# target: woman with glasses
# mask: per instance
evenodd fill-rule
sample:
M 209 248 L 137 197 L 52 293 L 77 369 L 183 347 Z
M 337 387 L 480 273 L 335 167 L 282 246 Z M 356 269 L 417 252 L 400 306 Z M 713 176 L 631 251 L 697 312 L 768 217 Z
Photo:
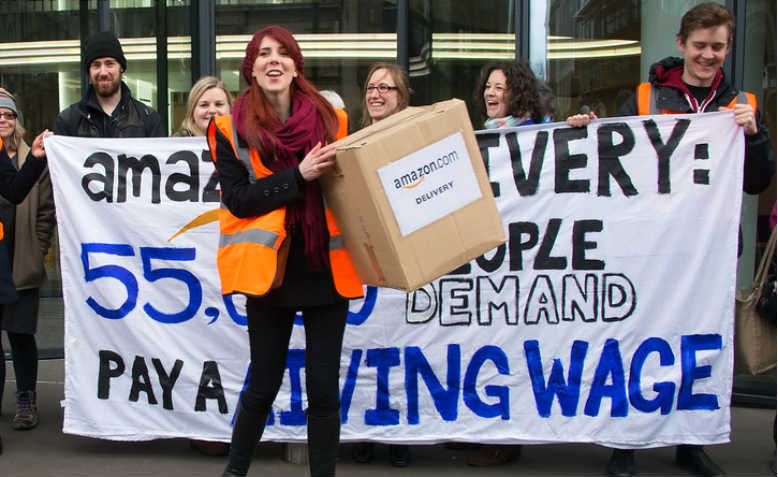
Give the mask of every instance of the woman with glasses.
M 29 148 L 24 141 L 24 129 L 21 124 L 15 98 L 0 87 L 0 321 L 9 338 L 17 386 L 17 411 L 12 424 L 16 430 L 30 429 L 38 425 L 38 418 L 35 392 L 37 379 L 38 357 L 34 335 L 37 324 L 39 289 L 46 279 L 43 261 L 51 242 L 54 223 L 54 207 L 43 142 L 45 131 L 37 136 Z M 0 366 L 0 403 L 4 392 L 5 363 Z M 4 354 L 0 343 L 0 358 Z
M 404 109 L 409 105 L 411 90 L 406 72 L 398 64 L 388 63 L 376 63 L 369 70 L 366 81 L 362 112 L 362 126 L 365 127 Z
M 369 70 L 365 84 L 362 114 L 362 126 L 366 127 L 406 108 L 409 104 L 410 96 L 412 92 L 406 72 L 399 65 L 391 63 L 375 63 Z M 390 464 L 395 467 L 406 467 L 410 460 L 410 451 L 407 445 L 391 444 L 389 448 L 389 456 Z M 361 463 L 369 463 L 374 459 L 375 449 L 373 443 L 369 442 L 357 443 L 352 456 L 355 461 Z
M 363 292 L 330 211 L 324 203 L 318 178 L 335 165 L 335 148 L 325 145 L 337 139 L 340 124 L 336 112 L 304 75 L 304 62 L 299 45 L 290 32 L 279 26 L 270 26 L 256 32 L 247 46 L 240 72 L 250 87 L 234 102 L 233 115 L 212 118 L 207 131 L 208 144 L 219 175 L 223 205 L 219 216 L 221 238 L 217 261 L 223 295 L 240 293 L 247 296 L 247 316 L 251 365 L 251 375 L 238 403 L 225 476 L 245 476 L 283 379 L 289 342 L 296 313 L 301 310 L 305 332 L 305 367 L 309 469 L 312 476 L 334 476 L 340 432 L 339 374 L 342 342 L 350 298 L 362 297 Z

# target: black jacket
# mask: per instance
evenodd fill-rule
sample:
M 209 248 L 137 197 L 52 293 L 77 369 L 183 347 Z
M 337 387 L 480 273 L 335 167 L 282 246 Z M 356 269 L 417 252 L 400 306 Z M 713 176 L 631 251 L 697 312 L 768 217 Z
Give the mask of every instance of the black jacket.
M 773 153 L 770 143 L 768 129 L 762 118 L 759 106 L 755 116 L 759 132 L 753 135 L 745 135 L 745 158 L 743 191 L 752 194 L 757 194 L 763 191 L 769 186 L 772 179 L 773 163 Z M 686 113 L 694 112 L 680 89 L 663 80 L 663 73 L 679 67 L 683 67 L 683 58 L 668 57 L 652 65 L 649 72 L 649 81 L 657 91 L 657 104 L 659 108 Z M 728 83 L 723 75 L 712 100 L 705 108 L 704 112 L 716 112 L 720 106 L 726 107 L 737 96 L 738 91 Z M 619 109 L 618 116 L 638 116 L 637 97 L 634 93 Z
M 57 115 L 53 131 L 57 134 L 82 137 L 125 138 L 152 137 L 160 137 L 165 136 L 158 113 L 153 109 L 133 98 L 128 87 L 122 81 L 121 86 L 121 98 L 114 115 L 110 116 L 103 111 L 97 100 L 93 87 L 89 86 L 83 99 L 64 110 Z
M 30 152 L 21 168 L 17 171 L 8 155 L 4 145 L 0 150 L 0 195 L 13 204 L 21 203 L 36 183 L 46 166 L 46 158 L 35 158 Z M 12 270 L 6 245 L 4 240 L 0 239 L 0 305 L 17 301 L 18 297 L 15 284 L 12 279 Z

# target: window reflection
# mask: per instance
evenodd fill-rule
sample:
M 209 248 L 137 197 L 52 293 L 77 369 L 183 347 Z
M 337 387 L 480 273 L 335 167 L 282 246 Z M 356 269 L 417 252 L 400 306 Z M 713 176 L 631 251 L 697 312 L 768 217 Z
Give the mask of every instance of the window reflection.
M 548 25 L 547 62 L 548 82 L 557 97 L 557 120 L 576 113 L 585 105 L 601 117 L 613 116 L 624 101 L 628 99 L 641 79 L 641 28 L 640 5 L 638 0 L 622 1 L 607 1 L 549 0 L 548 5 Z
M 515 57 L 515 36 L 513 2 L 506 0 L 488 1 L 423 0 L 411 2 L 410 23 L 411 38 L 409 48 L 411 85 L 415 92 L 411 99 L 412 104 L 427 104 L 456 97 L 466 101 L 472 123 L 476 129 L 483 129 L 483 119 L 472 99 L 481 68 L 490 61 L 501 59 L 511 59 Z

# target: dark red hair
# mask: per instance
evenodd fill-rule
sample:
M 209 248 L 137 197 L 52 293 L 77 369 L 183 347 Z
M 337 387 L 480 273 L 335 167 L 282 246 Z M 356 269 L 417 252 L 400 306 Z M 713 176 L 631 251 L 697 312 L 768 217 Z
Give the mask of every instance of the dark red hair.
M 333 142 L 338 129 L 338 119 L 330 103 L 318 93 L 317 88 L 304 77 L 304 62 L 299 45 L 290 32 L 281 26 L 273 25 L 262 29 L 256 32 L 247 46 L 241 70 L 243 77 L 249 85 L 248 89 L 236 102 L 236 113 L 243 123 L 242 135 L 249 145 L 257 150 L 262 158 L 275 158 L 275 136 L 273 132 L 282 126 L 280 119 L 261 88 L 251 74 L 263 37 L 269 36 L 281 44 L 293 60 L 298 74 L 293 80 L 290 86 L 292 101 L 298 95 L 303 95 L 313 103 L 323 123 L 327 142 Z

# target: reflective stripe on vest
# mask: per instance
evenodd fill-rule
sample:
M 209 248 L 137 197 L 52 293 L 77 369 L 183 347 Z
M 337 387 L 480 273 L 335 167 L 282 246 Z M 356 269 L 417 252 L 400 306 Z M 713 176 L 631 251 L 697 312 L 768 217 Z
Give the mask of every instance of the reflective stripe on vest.
M 345 248 L 345 244 L 343 239 L 342 236 L 338 235 L 339 236 L 331 237 L 329 241 L 329 246 L 330 250 L 334 250 L 343 249 Z
M 683 114 L 683 112 L 668 110 L 659 108 L 657 101 L 658 96 L 655 89 L 651 83 L 646 82 L 638 85 L 637 90 L 637 95 L 638 115 L 645 115 L 672 114 Z M 747 92 L 739 91 L 735 98 L 727 105 L 727 109 L 733 109 L 736 104 L 750 104 L 756 114 L 757 108 L 757 102 L 756 97 L 752 94 Z
M 249 174 L 249 180 L 251 184 L 257 182 L 257 177 L 253 167 L 252 167 L 250 155 L 249 150 L 240 146 L 238 139 L 237 132 L 235 127 L 231 127 L 232 131 L 232 139 L 231 141 L 234 146 L 233 146 L 236 151 L 238 159 L 246 168 Z
M 242 293 L 261 297 L 280 284 L 279 275 L 283 276 L 285 264 L 279 262 L 279 253 L 287 237 L 284 224 L 286 211 L 285 207 L 278 208 L 264 215 L 245 219 L 237 218 L 222 204 L 219 213 L 220 235 L 217 265 L 221 281 L 222 294 Z M 338 293 L 347 298 L 362 297 L 363 289 L 344 246 L 343 239 L 331 213 L 325 204 L 325 216 L 330 237 L 329 244 L 329 255 L 334 284 Z M 216 146 L 216 127 L 230 141 L 235 155 L 249 172 L 251 182 L 273 174 L 262 162 L 256 150 L 249 150 L 240 146 L 231 115 L 215 117 L 208 131 L 208 142 L 212 158 L 217 167 Z M 340 122 L 339 137 L 341 131 L 346 131 L 343 124 L 346 116 L 338 114 Z
M 266 230 L 252 229 L 253 230 L 238 231 L 232 234 L 226 233 L 221 233 L 219 245 L 220 248 L 230 245 L 238 244 L 242 242 L 249 242 L 258 245 L 262 245 L 266 247 L 273 248 L 277 241 L 280 235 Z

